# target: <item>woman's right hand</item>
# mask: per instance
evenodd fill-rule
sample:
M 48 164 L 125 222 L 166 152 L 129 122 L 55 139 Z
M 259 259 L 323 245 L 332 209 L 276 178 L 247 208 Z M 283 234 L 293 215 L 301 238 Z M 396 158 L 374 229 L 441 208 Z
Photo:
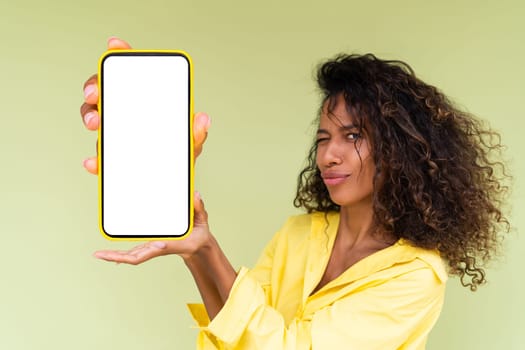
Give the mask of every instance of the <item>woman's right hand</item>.
M 95 131 L 100 127 L 100 116 L 98 112 L 98 101 L 99 97 L 98 84 L 98 76 L 94 73 L 84 84 L 84 102 L 80 109 L 82 119 L 87 129 Z M 203 145 L 207 137 L 208 129 L 210 125 L 210 119 L 208 115 L 204 113 L 196 113 L 194 116 L 193 130 L 194 146 L 194 156 L 196 159 L 202 151 Z M 131 47 L 127 42 L 115 37 L 110 37 L 107 44 L 108 50 L 115 50 L 130 49 Z M 98 167 L 97 156 L 85 159 L 83 164 L 87 171 L 93 174 L 98 174 Z

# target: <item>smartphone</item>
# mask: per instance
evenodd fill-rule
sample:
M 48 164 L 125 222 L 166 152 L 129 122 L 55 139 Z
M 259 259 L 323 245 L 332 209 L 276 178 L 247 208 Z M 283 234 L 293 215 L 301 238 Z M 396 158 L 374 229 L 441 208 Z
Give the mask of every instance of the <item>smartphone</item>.
M 99 59 L 99 111 L 101 118 L 98 147 L 99 183 L 99 225 L 101 233 L 108 239 L 140 240 L 161 239 L 182 239 L 191 231 L 193 220 L 193 148 L 192 125 L 193 107 L 192 84 L 192 64 L 189 55 L 183 51 L 153 50 L 120 50 L 107 52 Z

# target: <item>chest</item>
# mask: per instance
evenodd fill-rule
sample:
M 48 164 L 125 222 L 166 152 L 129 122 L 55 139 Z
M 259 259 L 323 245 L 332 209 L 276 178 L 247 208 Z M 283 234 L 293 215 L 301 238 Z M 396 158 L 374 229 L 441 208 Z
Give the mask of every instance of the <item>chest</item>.
M 289 245 L 284 253 L 274 255 L 274 265 L 272 269 L 271 288 L 271 305 L 277 309 L 284 317 L 287 323 L 295 317 L 297 317 L 314 309 L 321 308 L 329 304 L 339 297 L 342 292 L 346 293 L 359 285 L 355 283 L 348 284 L 345 277 L 341 275 L 358 262 L 378 249 L 363 249 L 350 252 L 335 244 L 330 250 L 325 244 L 313 244 L 309 242 L 308 247 L 300 245 Z M 318 291 L 332 281 L 336 282 L 328 292 L 319 297 Z
M 352 250 L 348 250 L 342 247 L 334 246 L 333 250 L 331 254 L 325 269 L 316 287 L 311 291 L 310 295 L 314 294 L 321 289 L 327 284 L 338 277 L 356 263 L 369 255 L 373 254 L 378 249 L 370 248 L 364 248 Z

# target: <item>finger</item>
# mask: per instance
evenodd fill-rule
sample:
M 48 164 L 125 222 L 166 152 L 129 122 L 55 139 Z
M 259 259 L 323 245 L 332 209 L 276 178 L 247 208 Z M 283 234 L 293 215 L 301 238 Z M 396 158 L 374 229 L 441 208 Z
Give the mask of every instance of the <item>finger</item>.
M 100 118 L 96 105 L 90 105 L 92 104 L 83 103 L 81 107 L 80 111 L 83 122 L 87 129 L 92 130 L 97 130 L 100 124 Z
M 85 168 L 89 173 L 97 175 L 98 173 L 98 166 L 97 157 L 92 157 L 88 158 L 83 161 L 83 165 Z
M 196 191 L 194 194 L 194 220 L 196 224 L 207 224 L 208 218 L 207 213 L 205 209 L 201 194 L 200 193 Z
M 130 255 L 138 256 L 142 254 L 142 252 L 150 250 L 153 247 L 150 247 L 148 243 L 145 243 L 135 247 L 128 251 L 126 253 Z
M 166 242 L 158 241 L 150 242 L 141 244 L 135 247 L 130 250 L 123 253 L 135 256 L 139 258 L 143 257 L 147 255 L 153 255 L 150 257 L 164 255 L 163 251 L 167 246 Z
M 166 242 L 157 241 L 155 242 L 150 242 L 139 245 L 128 251 L 116 251 L 108 250 L 98 251 L 94 253 L 95 257 L 103 260 L 115 262 L 120 263 L 125 263 L 135 265 L 142 263 L 155 257 L 161 256 L 167 253 L 163 251 L 167 246 Z
M 131 46 L 125 41 L 117 37 L 113 36 L 109 38 L 108 39 L 107 44 L 108 50 L 131 49 Z
M 127 251 L 124 251 L 125 254 L 130 254 L 134 255 L 134 253 L 142 249 L 145 249 L 146 247 L 146 243 L 145 243 L 138 245 Z
M 163 250 L 149 244 L 147 246 L 141 249 L 136 251 L 133 255 L 140 261 L 143 262 L 151 259 L 165 254 L 165 253 L 161 251 Z
M 126 251 L 120 250 L 104 250 L 98 251 L 93 254 L 97 258 L 109 261 L 129 263 L 137 262 L 140 258 L 138 257 L 138 253 L 141 249 L 145 250 L 147 248 L 141 247 L 143 248 L 138 249 L 134 252 L 133 250 Z
M 86 103 L 95 105 L 98 101 L 99 96 L 98 85 L 98 78 L 96 73 L 85 82 L 84 87 L 84 96 Z M 107 42 L 108 50 L 114 50 L 131 49 L 131 46 L 125 41 L 119 38 L 115 37 L 110 37 Z
M 125 263 L 135 265 L 140 264 L 148 259 L 140 258 L 136 256 L 127 254 L 126 252 L 116 251 L 99 251 L 94 253 L 94 256 L 99 259 L 120 263 Z
M 203 145 L 207 137 L 208 131 L 211 124 L 211 119 L 207 114 L 203 113 L 197 113 L 194 117 L 193 133 L 194 141 L 194 157 L 197 158 L 202 151 Z
M 84 95 L 85 102 L 88 104 L 95 105 L 95 107 L 98 102 L 99 95 L 98 88 L 98 78 L 97 74 L 94 74 L 85 82 L 83 87 Z

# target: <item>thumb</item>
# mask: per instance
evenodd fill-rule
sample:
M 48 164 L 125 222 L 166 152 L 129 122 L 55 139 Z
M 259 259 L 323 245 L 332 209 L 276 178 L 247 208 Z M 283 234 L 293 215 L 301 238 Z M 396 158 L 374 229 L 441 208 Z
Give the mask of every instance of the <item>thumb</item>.
M 204 207 L 204 205 L 201 194 L 197 191 L 194 194 L 194 220 L 195 224 L 207 224 L 208 220 L 208 216 L 206 211 Z
M 203 145 L 207 137 L 208 132 L 211 122 L 210 118 L 207 114 L 203 113 L 197 113 L 194 117 L 193 129 L 194 145 L 194 157 L 197 158 L 202 151 Z
M 108 39 L 107 44 L 108 50 L 109 50 L 130 49 L 132 49 L 131 48 L 130 44 L 123 40 L 117 37 L 115 37 L 113 36 Z

